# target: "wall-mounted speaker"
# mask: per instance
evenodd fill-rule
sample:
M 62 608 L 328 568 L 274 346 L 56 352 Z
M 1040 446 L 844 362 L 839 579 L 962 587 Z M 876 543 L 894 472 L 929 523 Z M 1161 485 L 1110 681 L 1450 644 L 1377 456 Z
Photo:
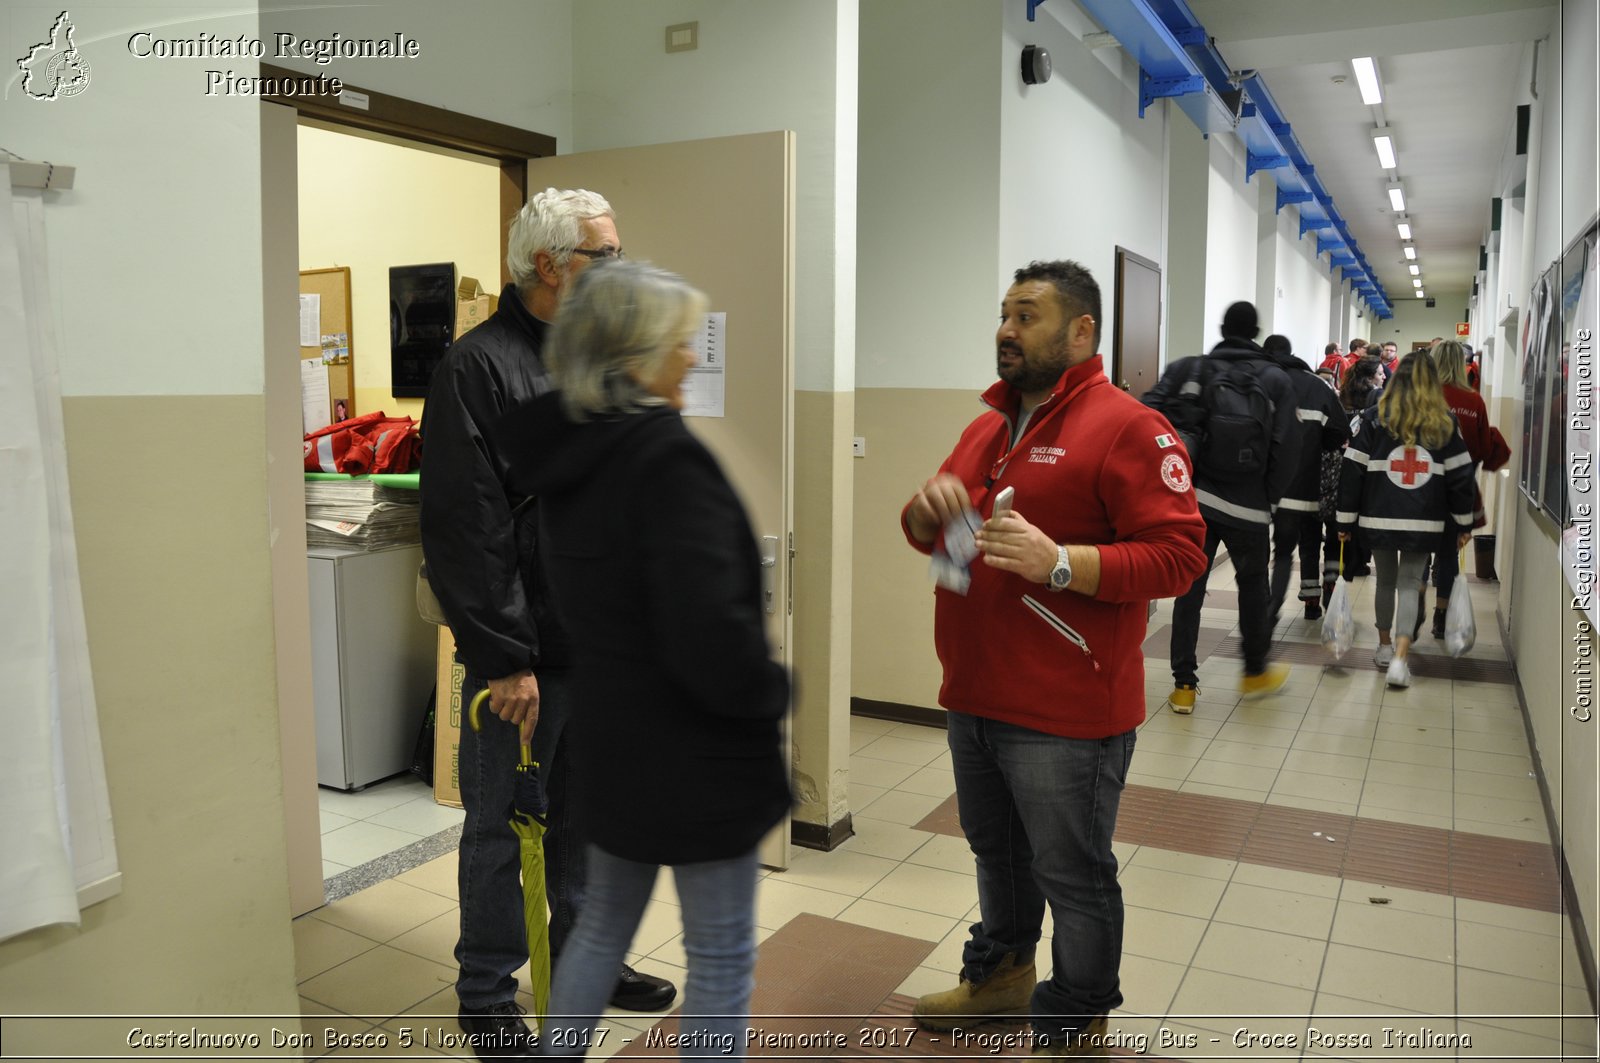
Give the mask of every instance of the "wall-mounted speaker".
M 1436 304 L 1436 300 L 1432 297 L 1425 298 L 1425 304 L 1426 308 L 1431 309 L 1435 308 Z

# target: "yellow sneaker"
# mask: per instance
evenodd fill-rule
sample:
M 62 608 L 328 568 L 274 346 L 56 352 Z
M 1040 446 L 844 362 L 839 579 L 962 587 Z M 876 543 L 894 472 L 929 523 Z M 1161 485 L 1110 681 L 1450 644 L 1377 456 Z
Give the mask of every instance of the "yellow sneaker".
M 1085 1026 L 1067 1038 L 1056 1038 L 1046 1045 L 1035 1044 L 1031 1055 L 1038 1058 L 1065 1058 L 1086 1057 L 1111 1058 L 1111 1053 L 1105 1043 L 1108 1021 L 1104 1015 L 1096 1017 Z
M 1188 715 L 1193 713 L 1196 698 L 1198 690 L 1196 685 L 1180 683 L 1175 686 L 1168 700 L 1172 710 L 1175 714 Z
M 913 1016 L 920 1025 L 929 1030 L 945 1031 L 1001 1017 L 1027 1013 L 1037 980 L 1035 966 L 1032 962 L 1020 967 L 1014 965 L 1014 958 L 1008 955 L 991 975 L 980 983 L 969 982 L 963 977 L 959 985 L 953 989 L 922 996 L 913 1007 Z
M 1246 675 L 1241 678 L 1239 689 L 1243 699 L 1255 699 L 1274 694 L 1284 686 L 1290 676 L 1291 670 L 1287 664 L 1268 664 L 1266 669 L 1258 675 Z

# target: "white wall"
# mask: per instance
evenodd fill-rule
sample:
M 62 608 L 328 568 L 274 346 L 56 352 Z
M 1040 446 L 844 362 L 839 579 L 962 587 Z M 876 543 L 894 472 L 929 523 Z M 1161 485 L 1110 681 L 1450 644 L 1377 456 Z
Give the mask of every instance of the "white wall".
M 289 32 L 315 40 L 337 32 L 346 37 L 381 37 L 401 32 L 419 42 L 417 59 L 337 59 L 320 67 L 313 60 L 268 57 L 266 63 L 341 78 L 360 87 L 554 136 L 561 152 L 572 151 L 572 0 L 474 0 L 469 4 L 443 4 L 427 0 L 385 0 L 377 4 L 352 4 L 331 0 L 262 0 L 261 33 L 271 48 L 273 33 Z
M 1092 29 L 1072 5 L 1048 5 L 1038 10 L 1035 23 L 1026 20 L 1026 4 L 1007 4 L 998 53 L 991 52 L 998 71 L 1001 110 L 999 263 L 1001 275 L 993 295 L 995 308 L 1015 269 L 1034 259 L 1071 258 L 1086 266 L 1100 283 L 1103 304 L 1100 350 L 1110 358 L 1116 245 L 1162 264 L 1165 257 L 1166 108 L 1153 106 L 1142 120 L 1138 114 L 1138 68 L 1122 49 L 1089 50 L 1081 41 L 1080 33 Z M 1041 85 L 1025 85 L 1020 76 L 1020 54 L 1025 44 L 1039 44 L 1052 54 L 1053 78 Z M 974 360 L 973 383 L 985 386 L 993 381 L 993 359 Z
M 1262 185 L 1260 181 L 1245 182 L 1246 164 L 1244 146 L 1233 136 L 1213 136 L 1209 138 L 1208 205 L 1208 232 L 1203 334 L 1206 350 L 1220 341 L 1219 329 L 1226 308 L 1235 301 L 1253 301 L 1256 297 L 1258 202 Z
M 1297 355 L 1314 367 L 1322 363 L 1324 345 L 1337 339 L 1343 345 L 1344 338 L 1328 335 L 1329 307 L 1335 293 L 1326 258 L 1317 254 L 1317 233 L 1299 234 L 1299 216 L 1297 208 L 1288 207 L 1278 212 L 1275 236 L 1277 250 L 1274 318 L 1273 331 L 1289 338 Z M 1263 209 L 1271 209 L 1275 198 L 1264 195 Z
M 839 115 L 852 125 L 856 109 L 854 65 L 839 69 L 839 47 L 850 47 L 854 23 L 855 0 L 797 3 L 786 0 L 684 0 L 665 8 L 658 0 L 590 0 L 573 6 L 573 141 L 560 149 L 564 153 L 787 129 L 796 131 L 796 382 L 801 390 L 850 390 L 854 381 L 854 334 L 841 303 L 854 297 L 852 267 L 838 264 L 854 262 L 854 181 L 836 182 L 836 174 L 853 171 L 853 154 L 840 158 Z M 666 25 L 699 21 L 699 47 L 696 51 L 667 54 L 663 48 Z M 845 151 L 853 153 L 853 131 Z
M 161 35 L 256 35 L 253 5 L 230 5 L 225 11 L 214 3 L 135 4 L 108 0 L 72 4 L 76 45 L 91 69 L 91 84 L 78 96 L 45 102 L 28 99 L 19 88 L 20 72 L 10 62 L 0 114 L 4 148 L 28 157 L 78 166 L 75 192 L 54 199 L 71 207 L 50 212 L 52 286 L 57 304 L 63 395 L 261 394 L 264 373 L 259 359 L 237 350 L 219 358 L 212 346 L 238 335 L 261 336 L 261 306 L 240 305 L 236 293 L 259 277 L 259 106 L 254 98 L 206 98 L 203 60 L 139 59 L 129 53 L 126 39 L 142 29 Z M 1 28 L 8 58 L 45 39 L 62 5 L 9 4 Z M 256 73 L 252 61 L 229 63 L 243 75 Z
M 1434 309 L 1426 308 L 1426 299 L 1417 299 L 1409 295 L 1395 298 L 1394 317 L 1373 323 L 1369 328 L 1369 340 L 1376 342 L 1394 341 L 1402 354 L 1410 349 L 1414 342 L 1425 342 L 1437 337 L 1455 339 L 1457 323 L 1467 320 L 1462 315 L 1470 299 L 1470 291 L 1440 291 L 1437 295 L 1429 291 L 1436 304 Z
M 992 380 L 994 319 L 997 309 L 996 275 L 1001 267 L 996 248 L 1001 194 L 999 73 L 995 68 L 993 44 L 999 33 L 999 11 L 967 0 L 871 0 L 862 12 L 857 297 L 857 388 L 975 388 Z

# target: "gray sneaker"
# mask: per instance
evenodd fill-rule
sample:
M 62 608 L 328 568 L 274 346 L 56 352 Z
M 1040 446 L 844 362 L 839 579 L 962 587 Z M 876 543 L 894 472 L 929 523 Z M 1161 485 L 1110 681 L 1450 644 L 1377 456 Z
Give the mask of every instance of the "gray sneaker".
M 1394 658 L 1394 650 L 1392 644 L 1380 644 L 1377 648 L 1373 659 L 1377 667 L 1381 669 L 1388 667 Z

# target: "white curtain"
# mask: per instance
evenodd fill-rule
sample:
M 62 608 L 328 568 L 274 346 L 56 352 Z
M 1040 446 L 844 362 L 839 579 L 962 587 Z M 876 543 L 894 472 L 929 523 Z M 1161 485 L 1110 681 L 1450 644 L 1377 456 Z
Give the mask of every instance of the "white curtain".
M 79 906 L 117 891 L 117 867 L 92 684 L 67 478 L 64 432 L 44 239 L 44 192 L 12 189 L 9 166 L 0 169 L 0 308 L 0 588 L 0 853 L 0 940 L 46 924 L 79 923 Z

